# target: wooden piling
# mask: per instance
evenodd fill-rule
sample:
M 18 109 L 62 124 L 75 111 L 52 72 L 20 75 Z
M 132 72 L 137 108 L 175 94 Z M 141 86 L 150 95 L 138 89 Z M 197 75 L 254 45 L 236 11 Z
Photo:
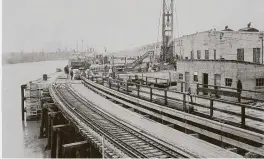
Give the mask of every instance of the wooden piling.
M 24 102 L 25 100 L 24 91 L 26 87 L 25 83 L 24 85 L 21 85 L 21 109 L 22 117 L 22 121 L 24 121 L 25 117 L 24 115 L 25 111 Z
M 56 158 L 60 158 L 61 157 L 61 153 L 62 139 L 62 133 L 59 128 L 57 131 L 57 135 L 56 150 Z
M 43 108 L 43 104 L 42 100 L 40 100 L 41 106 L 42 107 L 41 114 L 41 122 L 40 129 L 39 138 L 43 138 L 44 132 L 44 125 L 45 123 L 44 124 L 45 120 L 44 117 L 45 119 L 45 110 L 47 109 Z

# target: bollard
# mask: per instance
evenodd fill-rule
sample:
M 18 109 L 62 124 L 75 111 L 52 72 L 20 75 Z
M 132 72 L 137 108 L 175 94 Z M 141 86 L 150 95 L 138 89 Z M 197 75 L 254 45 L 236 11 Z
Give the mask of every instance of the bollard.
M 150 87 L 150 100 L 152 103 L 152 87 Z
M 213 102 L 214 102 L 211 98 L 210 103 L 210 118 L 214 117 L 213 116 Z
M 155 82 L 157 85 L 157 78 L 155 78 Z
M 148 77 L 146 77 L 146 85 L 148 85 Z

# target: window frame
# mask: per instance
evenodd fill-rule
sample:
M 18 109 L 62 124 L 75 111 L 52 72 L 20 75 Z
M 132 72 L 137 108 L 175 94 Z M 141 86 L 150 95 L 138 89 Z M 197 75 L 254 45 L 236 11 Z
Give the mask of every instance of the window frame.
M 264 87 L 264 78 L 256 78 L 256 82 L 255 86 L 258 87 Z
M 209 50 L 205 50 L 205 59 L 209 60 L 210 59 L 209 55 L 210 57 L 209 53 Z M 207 59 L 207 57 L 208 57 L 208 58 Z
M 260 48 L 253 48 L 253 62 L 256 63 L 260 63 Z M 257 56 L 255 55 L 258 55 L 258 58 L 256 58 Z M 259 51 L 254 51 L 257 50 Z
M 214 49 L 214 60 L 216 60 L 216 49 Z
M 179 80 L 183 80 L 183 73 L 179 73 Z
M 193 81 L 195 82 L 199 82 L 198 76 L 198 72 L 194 72 L 193 77 Z
M 233 79 L 231 78 L 225 78 L 225 86 L 227 87 L 231 87 L 233 82 Z M 229 84 L 230 84 L 230 85 L 229 86 Z
M 197 59 L 201 59 L 201 50 L 197 50 Z
M 237 51 L 237 61 L 244 61 L 244 54 L 244 48 L 238 48 Z M 239 53 L 243 53 L 242 55 L 243 55 L 243 56 L 240 56 L 239 57 Z M 243 57 L 242 59 L 238 59 L 241 57 Z

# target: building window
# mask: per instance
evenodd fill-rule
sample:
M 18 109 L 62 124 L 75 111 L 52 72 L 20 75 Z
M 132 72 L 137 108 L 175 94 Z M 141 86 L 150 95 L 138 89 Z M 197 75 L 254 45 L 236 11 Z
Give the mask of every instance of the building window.
M 214 48 L 214 60 L 216 60 L 216 50 Z
M 225 78 L 225 86 L 227 86 L 231 87 L 232 85 L 232 79 L 230 78 Z
M 191 51 L 191 59 L 194 59 L 193 51 Z
M 183 74 L 181 73 L 179 73 L 179 79 L 182 80 L 183 80 Z
M 264 78 L 259 78 L 257 79 L 256 80 L 256 86 L 264 86 Z
M 240 61 L 244 61 L 244 48 L 239 48 L 241 49 L 237 49 L 237 60 Z
M 197 50 L 197 59 L 201 59 L 201 50 Z
M 260 63 L 260 48 L 253 48 L 253 62 L 256 63 Z
M 195 82 L 198 82 L 198 73 L 196 72 L 194 72 L 194 77 L 193 77 Z
M 209 50 L 205 50 L 205 59 L 209 59 Z

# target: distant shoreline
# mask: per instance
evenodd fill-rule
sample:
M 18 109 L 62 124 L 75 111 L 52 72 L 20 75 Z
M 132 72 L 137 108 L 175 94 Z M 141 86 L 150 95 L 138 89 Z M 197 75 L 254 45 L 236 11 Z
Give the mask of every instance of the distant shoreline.
M 26 61 L 11 63 L 9 63 L 5 61 L 2 61 L 2 65 L 11 65 L 16 64 L 29 63 L 38 62 L 51 61 L 56 61 L 67 60 L 69 59 L 48 59 L 50 60 L 45 60 L 31 61 Z
M 39 53 L 10 53 L 2 54 L 2 65 L 12 64 L 25 63 L 35 62 L 48 61 L 64 60 L 68 60 L 69 56 L 70 53 L 66 52 L 51 53 L 47 53 L 41 52 Z

